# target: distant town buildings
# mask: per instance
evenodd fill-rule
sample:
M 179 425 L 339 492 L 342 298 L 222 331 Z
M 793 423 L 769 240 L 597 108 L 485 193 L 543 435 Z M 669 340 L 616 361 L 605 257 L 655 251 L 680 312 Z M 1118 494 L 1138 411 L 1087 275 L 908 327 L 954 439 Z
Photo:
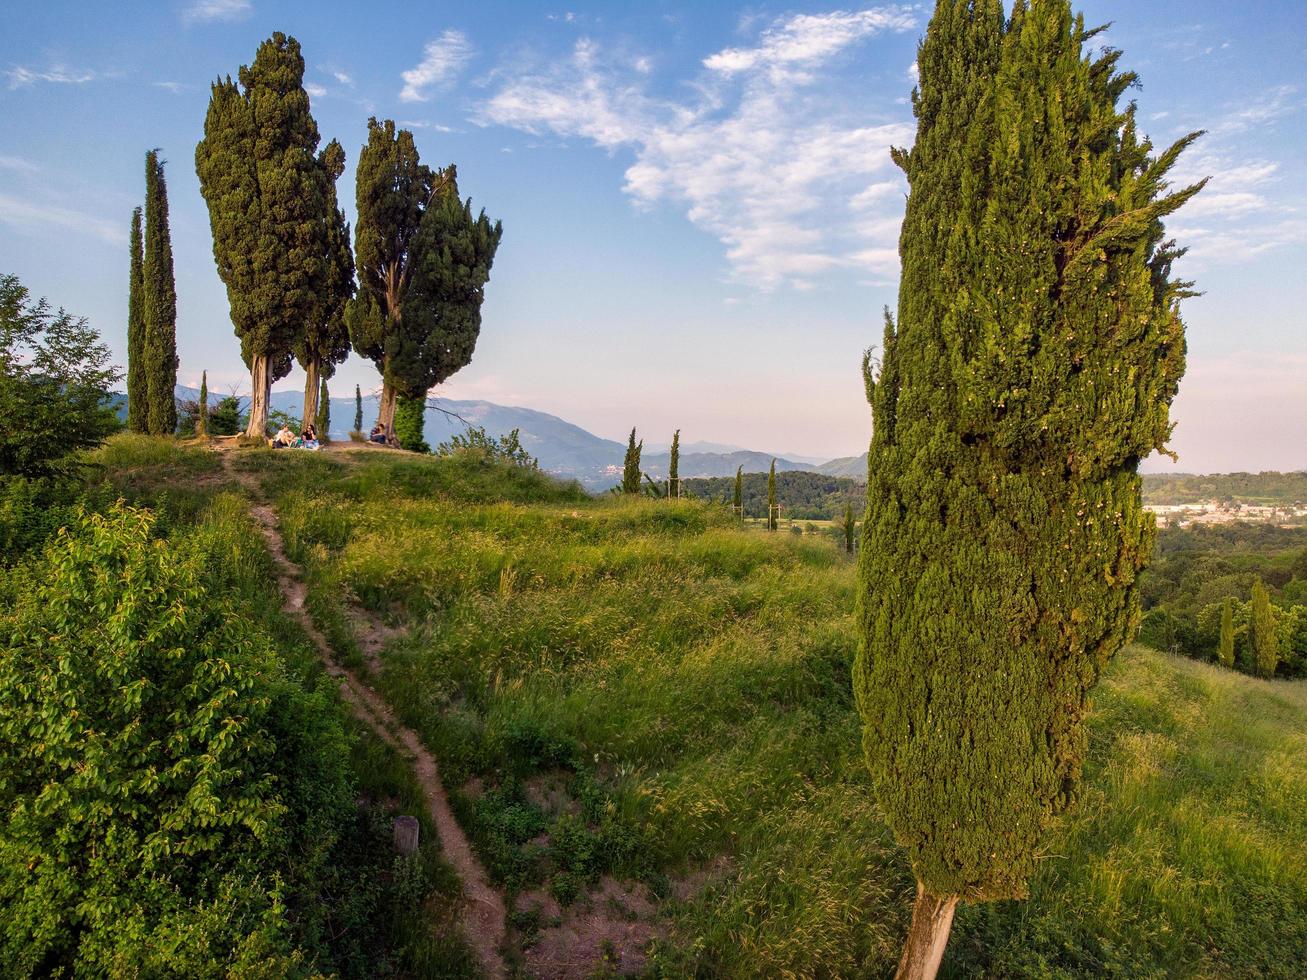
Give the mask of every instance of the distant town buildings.
M 1211 500 L 1206 502 L 1177 504 L 1145 504 L 1145 509 L 1155 514 L 1160 524 L 1183 527 L 1199 524 L 1226 524 L 1235 522 L 1268 523 L 1286 525 L 1307 523 L 1307 504 L 1300 502 L 1290 505 L 1268 505 L 1246 504 L 1237 501 Z

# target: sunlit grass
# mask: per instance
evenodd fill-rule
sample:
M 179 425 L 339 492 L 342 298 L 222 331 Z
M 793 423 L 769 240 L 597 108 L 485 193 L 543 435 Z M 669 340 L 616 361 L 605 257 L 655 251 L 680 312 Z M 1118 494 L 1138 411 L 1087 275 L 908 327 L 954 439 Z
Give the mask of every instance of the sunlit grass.
M 457 805 L 494 873 L 513 888 L 606 871 L 641 876 L 666 896 L 672 929 L 656 960 L 668 976 L 880 976 L 892 972 L 907 919 L 913 877 L 880 821 L 862 759 L 848 672 L 854 648 L 854 566 L 832 537 L 742 530 L 726 509 L 688 502 L 576 498 L 571 489 L 505 478 L 496 495 L 491 477 L 418 461 L 411 472 L 366 460 L 350 465 L 315 460 L 268 472 L 288 541 L 309 572 L 317 602 L 328 607 L 347 595 L 414 628 L 385 652 L 382 685 L 388 698 L 437 751 Z M 1053 832 L 1029 901 L 962 908 L 944 968 L 953 976 L 1300 976 L 1307 938 L 1307 685 L 1261 681 L 1136 647 L 1123 652 L 1096 691 L 1083 799 Z M 521 795 L 519 782 L 538 772 L 567 772 L 592 836 L 579 865 L 567 853 L 534 853 L 527 842 L 550 822 Z M 699 896 L 679 902 L 668 879 L 709 864 L 719 870 Z M 478 801 L 459 792 L 472 776 L 496 792 Z

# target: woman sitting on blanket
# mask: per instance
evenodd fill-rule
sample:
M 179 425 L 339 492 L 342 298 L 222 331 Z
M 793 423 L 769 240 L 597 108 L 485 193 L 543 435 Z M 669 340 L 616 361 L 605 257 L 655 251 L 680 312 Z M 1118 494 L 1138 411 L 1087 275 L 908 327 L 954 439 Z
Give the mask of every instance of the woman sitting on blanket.
M 314 425 L 310 422 L 305 424 L 302 428 L 300 436 L 297 445 L 301 448 L 312 450 L 318 450 L 320 445 Z

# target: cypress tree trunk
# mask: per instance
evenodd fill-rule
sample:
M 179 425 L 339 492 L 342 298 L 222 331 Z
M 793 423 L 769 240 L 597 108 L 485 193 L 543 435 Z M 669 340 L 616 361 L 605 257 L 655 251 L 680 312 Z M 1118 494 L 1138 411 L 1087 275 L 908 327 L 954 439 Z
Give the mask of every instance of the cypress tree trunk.
M 321 380 L 321 364 L 317 358 L 310 358 L 304 366 L 306 376 L 302 417 L 303 423 L 307 424 L 317 419 L 318 409 Z M 319 436 L 323 435 L 320 431 Z
M 246 432 L 246 436 L 252 439 L 267 440 L 268 405 L 271 381 L 270 358 L 265 354 L 257 354 L 252 357 L 250 366 L 252 386 L 250 412 Z
M 144 349 L 144 302 L 142 209 L 138 207 L 133 211 L 131 227 L 128 328 L 127 335 L 128 357 L 127 387 L 128 403 L 128 429 L 132 432 L 145 434 L 148 430 L 148 385 Z
M 383 428 L 388 443 L 395 443 L 394 421 L 398 397 L 397 392 L 393 385 L 388 381 L 383 381 L 383 387 L 379 407 L 378 422 Z
M 938 972 L 950 932 L 955 910 L 959 900 L 957 896 L 939 896 L 929 893 L 919 881 L 916 900 L 909 932 L 896 975 L 897 980 L 933 980 Z

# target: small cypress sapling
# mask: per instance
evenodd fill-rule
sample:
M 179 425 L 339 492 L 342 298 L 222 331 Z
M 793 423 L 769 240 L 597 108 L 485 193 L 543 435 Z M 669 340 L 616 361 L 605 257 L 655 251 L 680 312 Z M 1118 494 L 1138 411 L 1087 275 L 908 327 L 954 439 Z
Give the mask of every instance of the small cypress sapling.
M 1227 596 L 1222 605 L 1218 654 L 1218 663 L 1228 668 L 1233 668 L 1235 664 L 1235 643 L 1233 617 L 1233 599 Z
M 195 434 L 197 438 L 207 438 L 208 432 L 208 404 L 207 381 L 207 371 L 203 371 L 199 394 L 198 409 L 195 427 Z
M 743 506 L 742 465 L 737 468 L 737 473 L 735 477 L 733 497 L 733 507 L 736 514 L 743 518 Z
M 363 426 L 363 412 L 360 386 L 356 384 L 354 426 L 353 431 L 361 433 Z
M 330 412 L 329 395 L 326 376 L 320 378 L 320 388 L 315 426 L 320 442 L 325 443 L 329 441 Z
M 680 498 L 679 475 L 679 428 L 674 434 L 670 450 L 668 478 L 668 497 Z
M 1252 587 L 1249 628 L 1249 651 L 1251 655 L 1251 665 L 1257 676 L 1268 678 L 1274 675 L 1278 662 L 1278 641 L 1274 616 L 1267 590 L 1259 578 Z
M 774 458 L 771 463 L 768 480 L 768 504 L 767 527 L 770 532 L 778 529 L 778 512 L 776 496 L 776 462 Z
M 621 487 L 623 494 L 638 494 L 641 490 L 641 473 L 640 464 L 643 442 L 636 443 L 636 428 L 632 428 L 625 454 Z

